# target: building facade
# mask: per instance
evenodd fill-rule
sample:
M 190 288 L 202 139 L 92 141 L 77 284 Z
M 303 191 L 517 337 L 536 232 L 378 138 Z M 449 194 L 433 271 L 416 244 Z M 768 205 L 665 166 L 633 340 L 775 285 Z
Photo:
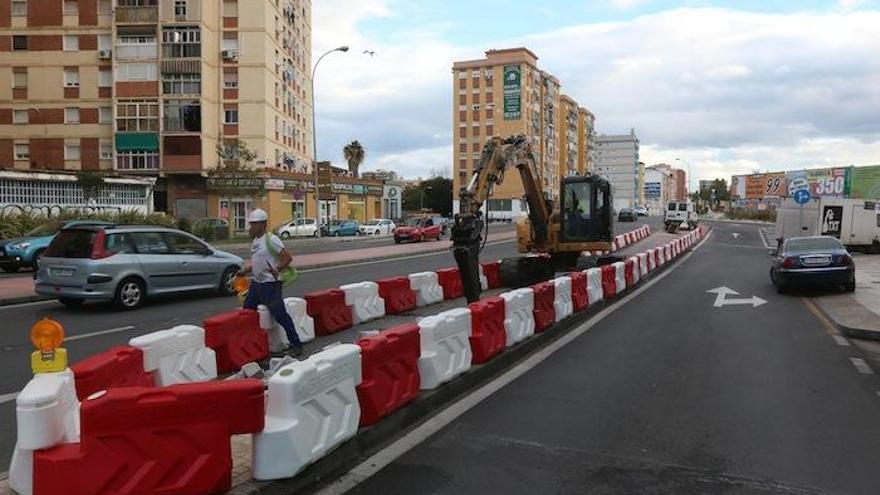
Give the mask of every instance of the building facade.
M 645 201 L 644 205 L 648 208 L 650 214 L 663 214 L 666 208 L 666 204 L 670 199 L 670 195 L 672 187 L 672 181 L 671 166 L 663 164 L 659 164 L 645 167 L 643 193 L 645 197 Z
M 594 172 L 607 178 L 612 186 L 615 209 L 619 210 L 623 208 L 635 206 L 638 202 L 639 198 L 638 184 L 639 180 L 639 141 L 633 129 L 629 134 L 621 135 L 600 135 L 596 137 L 595 167 Z
M 573 99 L 566 95 L 561 95 L 557 129 L 559 134 L 558 175 L 562 177 L 577 175 L 582 172 L 583 167 L 579 162 L 580 136 L 579 129 L 579 107 Z
M 219 164 L 218 150 L 241 142 L 256 153 L 257 168 L 307 172 L 312 159 L 309 72 L 311 65 L 311 4 L 309 0 L 5 0 L 8 10 L 0 8 L 0 48 L 7 62 L 0 69 L 0 76 L 14 83 L 0 87 L 0 124 L 12 124 L 11 132 L 0 137 L 0 167 L 24 172 L 93 170 L 113 174 L 156 178 L 154 208 L 181 217 L 201 217 L 220 207 L 209 204 L 205 173 Z
M 580 174 L 585 174 L 592 171 L 594 167 L 595 141 L 595 116 L 587 108 L 579 107 L 578 112 L 578 166 Z
M 688 199 L 687 178 L 687 174 L 685 170 L 673 168 L 671 171 L 674 185 L 672 199 L 679 201 L 685 201 Z

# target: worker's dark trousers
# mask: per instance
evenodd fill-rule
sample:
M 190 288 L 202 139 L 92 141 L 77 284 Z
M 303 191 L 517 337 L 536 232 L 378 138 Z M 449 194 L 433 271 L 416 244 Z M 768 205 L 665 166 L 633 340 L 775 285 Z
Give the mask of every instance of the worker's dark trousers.
M 261 303 L 266 306 L 275 320 L 283 327 L 291 346 L 302 345 L 296 332 L 294 323 L 290 316 L 287 312 L 283 300 L 282 287 L 282 282 L 275 282 L 259 283 L 251 282 L 243 307 L 246 309 L 256 310 Z

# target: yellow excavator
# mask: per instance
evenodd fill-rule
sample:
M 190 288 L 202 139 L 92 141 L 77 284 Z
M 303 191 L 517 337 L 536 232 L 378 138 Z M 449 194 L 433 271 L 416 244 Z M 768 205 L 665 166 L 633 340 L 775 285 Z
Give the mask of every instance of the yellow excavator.
M 481 211 L 484 204 L 492 195 L 494 186 L 503 183 L 505 171 L 516 168 L 521 177 L 529 215 L 516 221 L 518 252 L 544 255 L 509 258 L 502 260 L 501 277 L 503 284 L 510 287 L 522 287 L 552 278 L 556 271 L 575 269 L 582 266 L 580 258 L 584 251 L 610 252 L 613 238 L 613 206 L 611 186 L 607 180 L 597 175 L 570 176 L 562 179 L 558 203 L 545 194 L 542 181 L 528 138 L 521 135 L 506 138 L 492 137 L 486 144 L 469 182 L 461 188 L 459 213 L 455 215 L 451 233 L 453 254 L 461 275 L 466 299 L 470 302 L 478 301 L 481 289 L 479 278 L 479 253 L 484 245 L 483 230 L 489 226 Z

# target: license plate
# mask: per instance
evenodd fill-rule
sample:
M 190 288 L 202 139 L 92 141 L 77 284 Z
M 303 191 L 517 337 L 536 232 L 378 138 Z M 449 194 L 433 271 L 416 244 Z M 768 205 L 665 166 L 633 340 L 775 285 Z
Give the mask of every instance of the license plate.
M 74 272 L 74 268 L 50 268 L 50 275 L 56 277 L 69 277 L 73 276 Z
M 831 261 L 830 257 L 826 256 L 817 256 L 813 257 L 806 257 L 801 260 L 805 266 L 824 266 L 829 265 Z

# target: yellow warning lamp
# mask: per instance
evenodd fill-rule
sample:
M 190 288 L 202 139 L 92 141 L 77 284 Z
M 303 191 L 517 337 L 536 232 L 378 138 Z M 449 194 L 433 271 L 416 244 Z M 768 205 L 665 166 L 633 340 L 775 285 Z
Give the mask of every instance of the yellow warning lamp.
M 233 281 L 233 288 L 237 294 L 239 299 L 243 301 L 249 289 L 250 282 L 248 278 L 243 276 L 237 276 Z
M 48 317 L 42 319 L 32 326 L 30 335 L 32 344 L 38 349 L 31 354 L 31 364 L 33 374 L 57 372 L 63 371 L 67 368 L 68 360 L 66 349 L 60 347 L 64 339 L 64 327 L 58 322 Z

